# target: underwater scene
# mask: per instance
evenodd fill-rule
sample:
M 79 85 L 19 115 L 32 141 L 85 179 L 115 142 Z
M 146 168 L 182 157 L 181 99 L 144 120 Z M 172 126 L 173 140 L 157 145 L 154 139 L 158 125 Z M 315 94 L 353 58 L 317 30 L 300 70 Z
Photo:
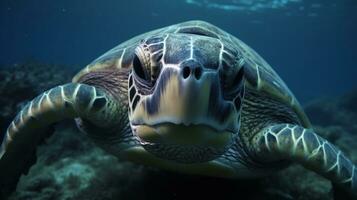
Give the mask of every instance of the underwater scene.
M 132 199 L 235 199 L 302 200 L 357 199 L 357 2 L 353 0 L 158 0 L 105 1 L 91 0 L 84 1 L 0 0 L 0 199 L 20 200 L 85 199 L 91 200 Z

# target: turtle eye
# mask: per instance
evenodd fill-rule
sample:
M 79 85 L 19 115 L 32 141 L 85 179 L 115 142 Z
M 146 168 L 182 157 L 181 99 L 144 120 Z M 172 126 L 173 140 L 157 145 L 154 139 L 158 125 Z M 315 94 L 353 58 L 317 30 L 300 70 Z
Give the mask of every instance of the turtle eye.
M 148 49 L 146 44 L 145 43 L 138 46 L 135 51 L 135 55 L 133 61 L 133 70 L 136 76 L 143 80 L 147 82 L 151 82 L 151 67 L 150 54 L 149 49 Z
M 149 80 L 149 78 L 146 72 L 145 71 L 144 67 L 141 62 L 137 55 L 135 55 L 133 61 L 133 70 L 136 76 L 144 80 Z

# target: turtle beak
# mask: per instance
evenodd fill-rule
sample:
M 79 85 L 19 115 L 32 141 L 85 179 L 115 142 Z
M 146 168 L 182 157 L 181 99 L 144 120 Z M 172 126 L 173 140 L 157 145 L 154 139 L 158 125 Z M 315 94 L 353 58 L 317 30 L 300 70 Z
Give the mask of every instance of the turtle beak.
M 234 132 L 238 132 L 238 115 L 233 102 L 224 100 L 222 96 L 221 91 L 219 76 L 216 71 L 204 69 L 198 65 L 183 63 L 187 65 L 178 68 L 165 68 L 158 79 L 156 87 L 152 95 L 145 96 L 135 110 L 131 118 L 132 124 L 137 124 L 156 125 L 162 123 L 170 123 L 187 125 L 206 125 L 216 130 L 221 131 L 228 130 Z
M 181 64 L 180 68 L 167 67 L 162 71 L 158 79 L 156 87 L 152 95 L 144 97 L 131 116 L 131 123 L 135 131 L 139 137 L 147 142 L 151 142 L 189 144 L 204 142 L 205 141 L 219 141 L 217 145 L 223 147 L 231 138 L 233 133 L 237 133 L 239 129 L 239 125 L 238 121 L 239 115 L 232 101 L 227 101 L 223 99 L 220 88 L 219 74 L 216 71 L 205 69 L 196 63 L 190 61 Z M 201 131 L 194 131 L 197 127 L 201 127 Z M 208 142 L 207 145 L 211 146 L 212 142 Z M 177 126 L 185 126 L 187 129 Z

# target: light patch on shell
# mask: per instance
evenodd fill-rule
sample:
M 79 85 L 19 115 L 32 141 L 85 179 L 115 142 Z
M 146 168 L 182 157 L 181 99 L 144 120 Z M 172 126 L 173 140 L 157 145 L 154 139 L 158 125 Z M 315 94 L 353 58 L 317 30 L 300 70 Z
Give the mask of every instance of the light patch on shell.
M 120 69 L 121 67 L 122 69 L 123 56 L 124 58 L 125 53 L 127 48 L 124 48 L 122 53 L 120 57 L 117 62 L 116 67 Z
M 257 80 L 257 89 L 260 90 L 261 86 L 261 80 L 259 67 L 256 63 L 255 68 L 256 66 Z

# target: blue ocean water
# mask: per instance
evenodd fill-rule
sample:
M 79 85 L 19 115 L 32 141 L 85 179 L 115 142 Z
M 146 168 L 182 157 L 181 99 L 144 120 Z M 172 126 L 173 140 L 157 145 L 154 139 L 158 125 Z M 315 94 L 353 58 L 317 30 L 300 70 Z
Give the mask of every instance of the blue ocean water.
M 47 63 L 65 64 L 69 66 L 83 66 L 114 46 L 136 35 L 153 29 L 188 20 L 197 19 L 208 21 L 235 35 L 252 47 L 264 58 L 268 61 L 284 80 L 300 101 L 305 102 L 316 97 L 340 95 L 357 87 L 356 75 L 357 71 L 356 59 L 357 55 L 357 0 L 261 0 L 257 1 L 247 0 L 157 0 L 150 1 L 142 0 L 119 1 L 115 0 L 100 1 L 96 0 L 80 1 L 65 0 L 59 1 L 36 0 L 32 1 L 22 0 L 1 0 L 0 5 L 0 64 L 5 65 L 23 62 L 31 58 Z

